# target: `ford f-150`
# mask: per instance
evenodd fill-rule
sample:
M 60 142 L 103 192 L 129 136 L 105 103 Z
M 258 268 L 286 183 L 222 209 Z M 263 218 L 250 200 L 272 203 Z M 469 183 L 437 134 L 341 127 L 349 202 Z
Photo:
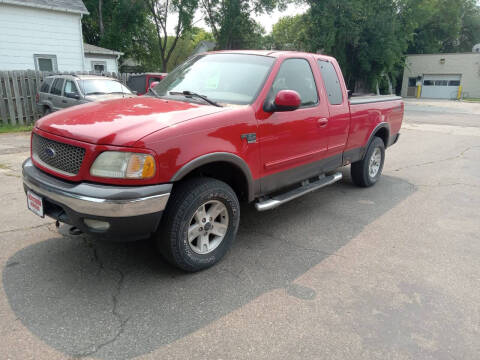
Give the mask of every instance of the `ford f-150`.
M 405 106 L 398 96 L 349 97 L 340 67 L 334 58 L 317 54 L 274 51 L 226 51 L 200 54 L 180 65 L 154 88 L 151 95 L 85 104 L 51 114 L 37 121 L 32 132 L 30 158 L 23 163 L 23 181 L 29 208 L 38 215 L 50 217 L 86 233 L 115 240 L 128 240 L 153 237 L 166 260 L 185 271 L 197 271 L 211 266 L 221 259 L 235 239 L 240 219 L 240 201 L 251 202 L 260 211 L 272 209 L 286 202 L 338 181 L 343 177 L 338 168 L 351 164 L 351 176 L 354 183 L 363 187 L 371 186 L 379 180 L 384 163 L 386 149 L 398 140 Z

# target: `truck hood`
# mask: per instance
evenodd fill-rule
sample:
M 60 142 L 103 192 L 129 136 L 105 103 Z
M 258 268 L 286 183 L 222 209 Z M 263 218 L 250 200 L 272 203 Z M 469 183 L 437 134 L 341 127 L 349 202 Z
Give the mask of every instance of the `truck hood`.
M 147 97 L 135 97 L 129 98 L 89 103 L 65 109 L 46 116 L 37 121 L 36 127 L 43 131 L 64 137 L 95 144 L 123 146 L 134 146 L 135 142 L 148 134 L 179 123 L 207 115 L 223 111 L 225 108 Z

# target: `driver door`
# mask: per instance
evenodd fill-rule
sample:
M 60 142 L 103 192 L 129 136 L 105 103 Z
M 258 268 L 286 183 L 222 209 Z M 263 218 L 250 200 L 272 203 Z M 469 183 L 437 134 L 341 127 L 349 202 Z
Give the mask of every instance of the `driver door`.
M 266 100 L 273 98 L 281 90 L 295 90 L 301 97 L 301 106 L 297 110 L 284 112 L 275 112 L 266 114 L 258 121 L 259 127 L 259 139 L 263 169 L 263 174 L 261 182 L 261 193 L 267 193 L 316 175 L 321 173 L 322 163 L 326 156 L 328 143 L 327 132 L 329 112 L 326 104 L 320 104 L 319 97 L 311 63 L 307 60 L 302 58 L 287 58 L 281 64 Z

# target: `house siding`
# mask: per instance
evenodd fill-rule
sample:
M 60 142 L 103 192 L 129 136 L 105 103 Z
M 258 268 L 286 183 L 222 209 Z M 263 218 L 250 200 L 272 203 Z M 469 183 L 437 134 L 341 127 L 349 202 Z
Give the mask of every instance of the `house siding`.
M 83 41 L 81 30 L 81 15 L 77 14 L 4 4 L 0 4 L 0 70 L 20 70 L 35 69 L 34 54 L 51 55 L 56 55 L 58 71 L 84 71 Z
M 426 75 L 461 75 L 461 84 L 464 95 L 470 97 L 480 97 L 480 53 L 460 53 L 458 54 L 443 54 L 409 55 L 406 59 L 406 63 L 403 76 L 402 89 L 401 96 L 407 97 L 408 78 Z M 441 63 L 441 59 L 445 59 L 444 64 Z

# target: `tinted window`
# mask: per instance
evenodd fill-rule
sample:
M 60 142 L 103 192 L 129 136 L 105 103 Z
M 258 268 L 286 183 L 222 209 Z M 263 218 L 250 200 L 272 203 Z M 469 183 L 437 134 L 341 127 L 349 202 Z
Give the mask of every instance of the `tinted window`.
M 50 91 L 51 94 L 60 95 L 61 95 L 62 91 L 62 87 L 64 80 L 63 78 L 57 78 L 53 83 L 53 84 Z
M 50 85 L 52 84 L 53 78 L 46 78 L 43 82 L 40 89 L 40 92 L 48 93 L 49 91 Z
M 145 77 L 146 76 L 143 75 L 139 76 L 130 76 L 127 81 L 127 84 L 130 89 L 139 93 L 142 94 L 145 92 Z
M 78 93 L 76 86 L 74 82 L 70 80 L 66 80 L 64 88 L 64 94 L 71 93 L 79 94 Z
M 310 106 L 318 103 L 318 97 L 316 85 L 311 68 L 307 60 L 303 59 L 287 59 L 282 64 L 270 91 L 269 96 L 273 97 L 281 90 L 295 90 L 300 96 L 302 106 Z
M 343 99 L 342 92 L 339 79 L 334 67 L 332 63 L 328 62 L 329 61 L 318 60 L 318 63 L 325 86 L 329 101 L 330 104 L 335 105 L 342 104 Z
M 197 56 L 178 67 L 166 76 L 153 90 L 160 96 L 172 96 L 179 100 L 188 101 L 192 100 L 180 95 L 172 95 L 171 92 L 181 92 L 186 90 L 204 95 L 210 99 L 221 103 L 238 104 L 249 104 L 254 101 L 265 81 L 275 59 L 271 57 L 241 54 L 209 54 Z

